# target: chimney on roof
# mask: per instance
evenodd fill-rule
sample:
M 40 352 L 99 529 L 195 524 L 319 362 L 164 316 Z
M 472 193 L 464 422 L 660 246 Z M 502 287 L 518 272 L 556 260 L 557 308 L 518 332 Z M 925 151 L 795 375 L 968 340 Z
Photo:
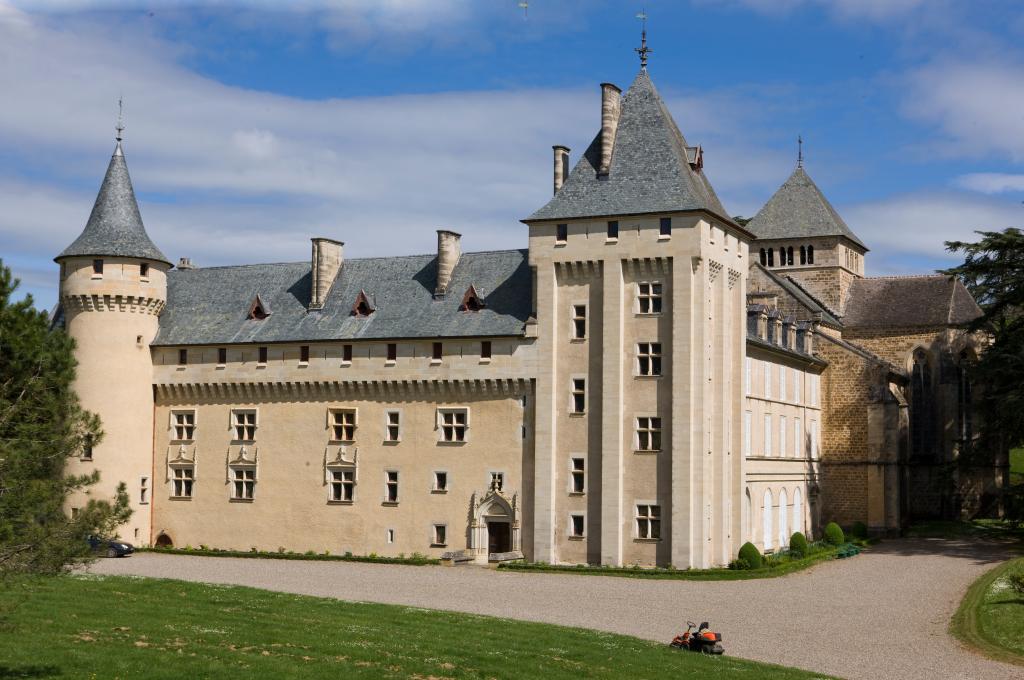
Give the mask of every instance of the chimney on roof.
M 343 261 L 343 242 L 315 236 L 312 240 L 311 277 L 311 294 L 309 309 L 322 309 L 328 294 L 341 268 Z
M 621 107 L 621 90 L 612 83 L 602 83 L 601 130 L 601 154 L 598 175 L 604 177 L 609 174 L 613 151 L 615 136 L 617 129 Z
M 458 263 L 461 253 L 461 247 L 460 243 L 461 235 L 455 232 L 447 230 L 437 230 L 438 239 L 437 256 L 437 278 L 434 297 L 443 297 L 447 292 L 454 270 Z
M 553 147 L 554 156 L 553 163 L 553 180 L 554 193 L 557 193 L 568 177 L 569 171 L 569 156 L 570 148 L 558 144 Z
M 190 270 L 196 268 L 189 257 L 180 257 L 177 265 L 177 269 L 182 270 Z

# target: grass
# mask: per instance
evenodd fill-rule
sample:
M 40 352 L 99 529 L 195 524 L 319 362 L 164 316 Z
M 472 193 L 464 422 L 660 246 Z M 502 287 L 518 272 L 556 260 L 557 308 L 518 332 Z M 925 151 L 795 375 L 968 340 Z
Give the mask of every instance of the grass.
M 949 630 L 952 634 L 991 658 L 1024 666 L 1024 596 L 1015 592 L 1010 586 L 1008 577 L 1014 573 L 1024 575 L 1024 558 L 1017 558 L 989 571 L 972 584 L 952 620 Z
M 678 570 L 666 568 L 618 567 L 555 565 L 540 563 L 512 562 L 499 565 L 499 569 L 548 573 L 565 573 L 650 579 L 707 581 L 730 580 L 744 580 L 779 577 L 806 569 L 816 564 L 836 558 L 840 547 L 814 545 L 820 550 L 805 557 L 795 558 L 785 556 L 778 558 L 767 557 L 768 565 L 760 569 L 734 570 L 723 568 Z M 855 541 L 854 544 L 860 547 L 868 546 L 869 541 Z
M 457 678 L 754 678 L 805 679 L 822 675 L 727 657 L 710 657 L 673 650 L 667 646 L 630 637 L 557 626 L 398 606 L 347 602 L 234 587 L 140 578 L 83 576 L 15 581 L 0 588 L 0 678 L 144 678 L 153 680 L 187 678 L 414 678 L 418 680 Z
M 432 565 L 440 565 L 440 560 L 415 553 L 411 556 L 392 557 L 378 556 L 374 554 L 362 556 L 348 553 L 340 555 L 313 552 L 297 553 L 289 551 L 268 552 L 264 551 L 238 551 L 201 547 L 199 548 L 186 547 L 182 548 L 136 548 L 140 552 L 151 552 L 182 555 L 222 557 L 249 558 L 325 561 L 342 561 L 385 564 L 400 564 L 417 566 Z
M 905 532 L 905 536 L 920 538 L 977 538 L 990 540 L 1013 541 L 1024 542 L 1024 524 L 994 519 L 978 519 L 974 520 L 946 521 L 939 520 L 918 522 L 908 528 Z
M 1009 454 L 1010 478 L 1011 484 L 1018 483 L 1024 483 L 1024 447 L 1012 449 Z

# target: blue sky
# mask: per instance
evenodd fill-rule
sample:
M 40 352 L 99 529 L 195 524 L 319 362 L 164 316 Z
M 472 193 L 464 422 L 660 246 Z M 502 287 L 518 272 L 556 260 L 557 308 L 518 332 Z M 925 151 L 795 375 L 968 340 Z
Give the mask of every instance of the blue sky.
M 202 265 L 306 259 L 311 235 L 341 238 L 348 257 L 431 252 L 437 227 L 461 231 L 468 251 L 525 246 L 525 227 L 517 221 L 544 203 L 550 194 L 550 145 L 567 144 L 576 159 L 599 126 L 599 82 L 628 85 L 638 70 L 639 10 L 649 14 L 650 73 L 689 142 L 705 147 L 706 172 L 733 215 L 753 215 L 793 169 L 797 134 L 804 135 L 807 170 L 871 251 L 866 266 L 873 275 L 928 272 L 951 263 L 942 241 L 1024 223 L 1024 14 L 1019 2 L 934 0 L 531 0 L 525 13 L 517 0 L 337 0 L 180 2 L 0 1 L 0 255 L 44 308 L 56 302 L 56 267 L 51 261 L 83 228 L 111 151 L 118 96 L 125 98 L 127 156 L 148 232 L 172 260 L 185 255 Z

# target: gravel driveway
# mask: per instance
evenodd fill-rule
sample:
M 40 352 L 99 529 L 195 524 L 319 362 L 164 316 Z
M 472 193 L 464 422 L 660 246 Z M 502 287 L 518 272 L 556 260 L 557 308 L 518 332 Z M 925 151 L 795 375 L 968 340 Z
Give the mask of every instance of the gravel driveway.
M 101 559 L 90 569 L 94 573 L 174 578 L 211 583 L 234 584 L 307 595 L 445 609 L 598 629 L 666 642 L 689 620 L 710 620 L 714 629 L 723 633 L 726 654 L 809 669 L 849 679 L 1024 678 L 1024 668 L 989 661 L 964 649 L 945 632 L 949 621 L 969 583 L 1010 555 L 1007 549 L 996 545 L 934 539 L 890 540 L 855 558 L 822 564 L 804 572 L 776 579 L 713 582 L 659 581 L 624 578 L 503 572 L 473 567 L 419 567 L 332 562 L 196 557 L 141 553 L 125 559 Z

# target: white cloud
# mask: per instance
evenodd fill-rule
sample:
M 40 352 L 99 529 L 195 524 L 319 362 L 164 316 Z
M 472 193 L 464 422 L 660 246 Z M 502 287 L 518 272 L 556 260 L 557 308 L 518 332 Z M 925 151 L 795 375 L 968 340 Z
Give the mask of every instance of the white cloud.
M 820 7 L 841 18 L 856 19 L 865 19 L 873 21 L 886 21 L 893 18 L 907 15 L 925 6 L 925 0 L 697 0 L 704 3 L 739 5 L 764 14 L 785 14 L 804 7 Z M 936 4 L 937 0 L 932 0 L 932 5 Z
M 1024 175 L 1020 174 L 994 173 L 973 173 L 959 176 L 955 181 L 957 185 L 963 188 L 987 194 L 994 194 L 1024 191 Z

